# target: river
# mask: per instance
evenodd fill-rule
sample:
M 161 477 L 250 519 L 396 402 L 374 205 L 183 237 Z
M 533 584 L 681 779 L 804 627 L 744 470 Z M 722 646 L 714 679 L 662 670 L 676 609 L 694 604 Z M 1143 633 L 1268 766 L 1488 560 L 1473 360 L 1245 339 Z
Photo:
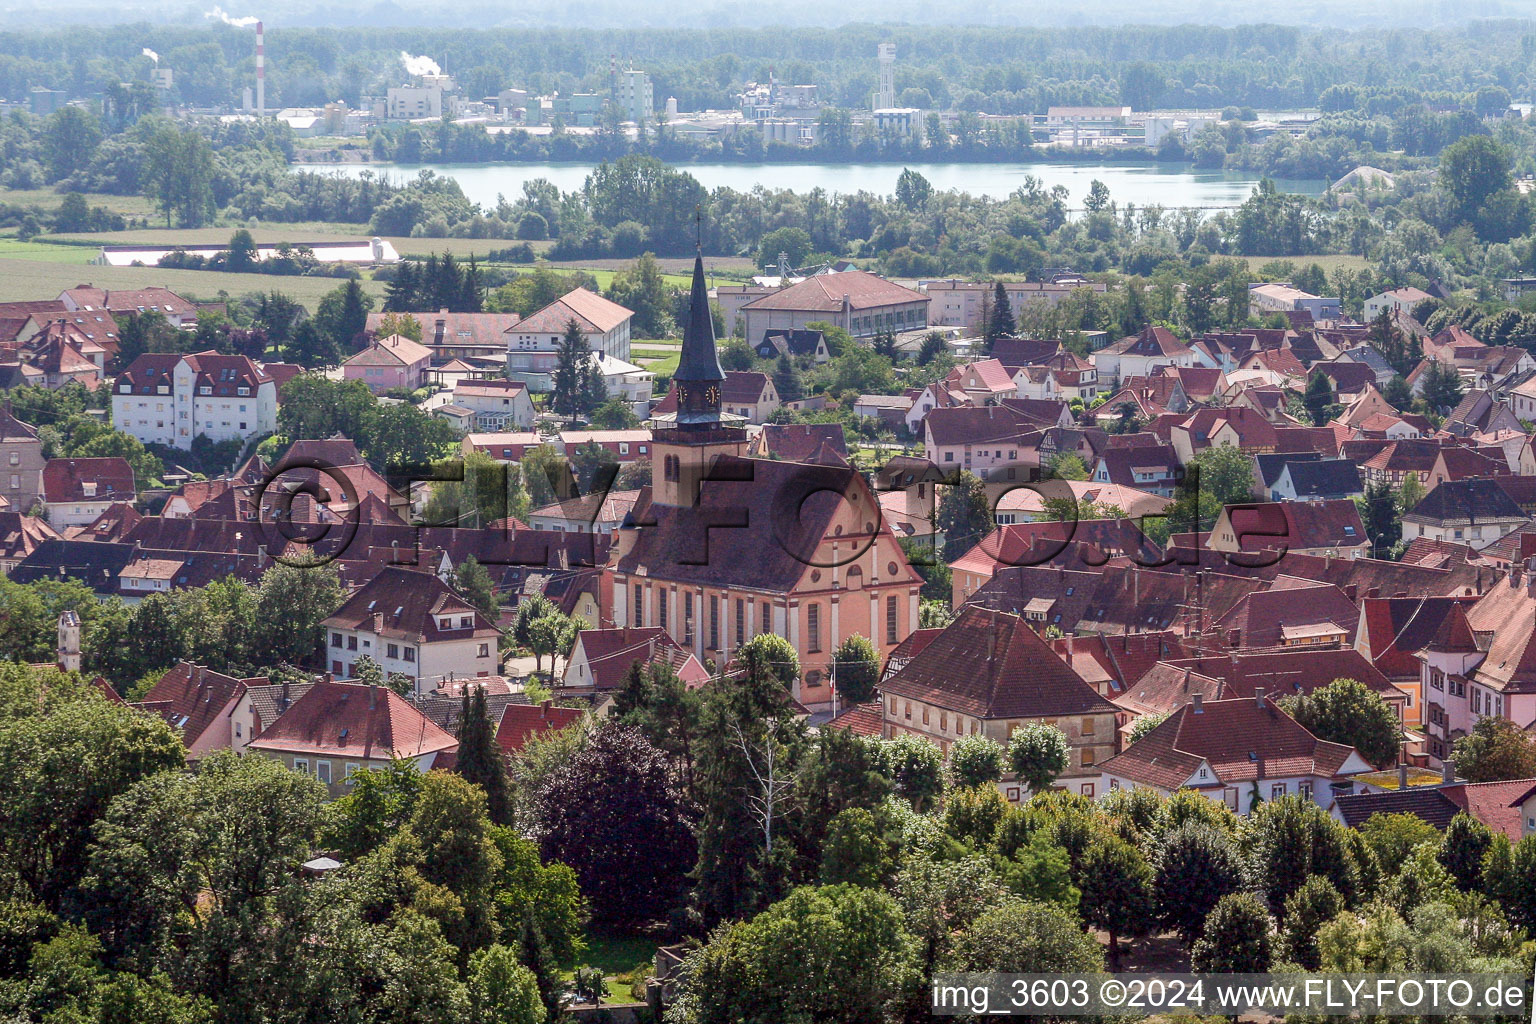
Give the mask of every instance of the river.
M 955 190 L 996 198 L 1006 197 L 1032 175 L 1048 188 L 1063 184 L 1069 190 L 1069 207 L 1080 208 L 1093 179 L 1104 182 L 1116 203 L 1221 209 L 1239 206 L 1258 184 L 1258 176 L 1244 172 L 1200 171 L 1155 164 L 1046 163 L 916 163 L 905 165 L 926 177 L 936 190 Z M 805 192 L 817 186 L 831 193 L 851 193 L 864 190 L 884 195 L 892 193 L 903 166 L 898 164 L 746 163 L 703 163 L 678 165 L 707 188 L 727 187 L 746 192 L 759 185 Z M 299 169 L 319 171 L 333 170 L 354 177 L 369 169 L 399 183 L 426 169 L 455 178 L 470 200 L 493 209 L 499 194 L 515 201 L 524 182 L 544 177 L 563 191 L 579 190 L 594 165 L 587 163 L 545 163 L 541 164 L 299 165 Z M 1275 182 L 1282 191 L 1317 196 L 1328 186 L 1324 180 L 1281 180 Z

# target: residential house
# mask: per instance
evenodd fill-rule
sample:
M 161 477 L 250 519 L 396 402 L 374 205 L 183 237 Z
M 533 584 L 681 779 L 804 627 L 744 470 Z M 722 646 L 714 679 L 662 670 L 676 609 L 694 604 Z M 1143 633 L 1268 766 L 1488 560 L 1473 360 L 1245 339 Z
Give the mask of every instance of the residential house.
M 535 413 L 527 385 L 521 382 L 498 379 L 459 379 L 453 390 L 453 404 L 470 411 L 473 416 L 473 431 L 478 432 L 501 432 L 530 429 L 533 425 Z
M 1355 648 L 1371 660 L 1372 665 L 1396 687 L 1407 695 L 1403 721 L 1408 728 L 1416 729 L 1424 724 L 1422 683 L 1423 667 L 1419 655 L 1440 637 L 1454 606 L 1471 604 L 1475 598 L 1435 597 L 1391 597 L 1367 596 L 1360 601 L 1360 620 L 1356 631 Z
M 1526 808 L 1521 798 L 1536 789 L 1536 779 L 1476 783 L 1462 782 L 1441 782 L 1435 785 L 1408 785 L 1385 791 L 1372 791 L 1338 796 L 1334 812 L 1339 821 L 1352 828 L 1359 828 L 1375 814 L 1406 814 L 1419 818 L 1443 833 L 1458 814 L 1466 814 L 1514 842 L 1536 831 L 1536 807 Z
M 528 516 L 528 525 L 534 529 L 568 533 L 593 533 L 611 537 L 634 508 L 640 494 L 639 490 L 595 490 L 586 495 L 551 504 L 532 510 Z
M 17 419 L 12 412 L 8 401 L 0 409 L 0 497 L 4 497 L 10 509 L 22 513 L 30 512 L 42 497 L 42 474 L 45 463 L 37 430 L 29 424 Z
M 271 375 L 244 355 L 220 355 L 212 350 L 194 354 L 144 353 L 113 381 L 112 394 L 113 425 L 147 444 L 156 443 L 187 450 L 199 434 L 212 441 L 243 440 L 276 430 L 277 386 Z
M 1295 794 L 1329 808 L 1337 792 L 1353 788 L 1350 778 L 1372 768 L 1353 747 L 1320 740 L 1291 718 L 1260 690 L 1251 698 L 1206 701 L 1198 694 L 1139 740 L 1100 765 L 1103 791 L 1146 787 L 1164 797 L 1185 789 L 1195 791 L 1244 816 L 1258 804 Z
M 813 276 L 791 285 L 754 298 L 739 308 L 746 338 L 761 338 L 768 330 L 802 330 L 815 323 L 827 323 L 842 328 L 855 338 L 870 338 L 883 333 L 893 334 L 920 329 L 928 324 L 929 296 L 862 270 L 851 270 L 841 273 Z
M 1314 321 L 1338 319 L 1340 312 L 1340 300 L 1336 297 L 1320 297 L 1293 287 L 1287 282 L 1252 284 L 1248 288 L 1251 314 L 1261 317 L 1271 312 L 1306 311 Z
M 1275 502 L 1315 502 L 1351 499 L 1364 495 L 1364 487 L 1358 468 L 1352 461 L 1343 459 L 1318 459 L 1301 461 L 1285 461 L 1269 493 L 1269 500 Z
M 342 678 L 355 678 L 356 661 L 365 654 L 381 667 L 386 677 L 398 673 L 412 678 L 418 694 L 444 679 L 488 677 L 498 669 L 498 630 L 485 616 L 453 591 L 437 574 L 388 565 L 321 623 L 328 641 L 325 656 L 332 674 Z
M 832 356 L 825 342 L 824 332 L 817 330 L 771 329 L 765 331 L 755 349 L 758 358 L 773 359 L 786 354 L 792 359 L 808 359 L 817 364 L 829 362 Z
M 415 391 L 426 384 L 433 351 L 407 337 L 396 334 L 371 341 L 365 348 L 345 360 L 342 365 L 343 378 L 347 380 L 362 380 L 375 395 L 395 390 Z
M 82 284 L 61 293 L 58 300 L 68 312 L 89 314 L 104 311 L 114 316 L 123 316 L 146 313 L 157 313 L 165 317 L 171 326 L 178 328 L 196 326 L 199 309 L 192 302 L 163 287 L 150 287 L 139 289 L 104 289 Z
M 177 730 L 187 750 L 188 760 L 195 761 L 217 751 L 231 749 L 233 740 L 232 713 L 249 685 L 267 685 L 266 677 L 242 679 L 216 672 L 206 667 L 180 661 L 163 675 L 134 706 L 161 717 Z
M 275 721 L 312 687 L 314 681 L 271 683 L 261 679 L 242 680 L 244 685 L 228 715 L 230 730 L 230 747 L 236 754 L 244 754 L 247 744 Z
M 666 630 L 659 627 L 643 628 L 620 627 L 611 629 L 586 629 L 578 632 L 561 680 L 561 692 L 612 694 L 623 688 L 632 666 L 666 665 L 690 690 L 709 682 L 710 675 L 694 654 L 677 643 Z
M 823 446 L 846 462 L 848 454 L 842 423 L 810 424 L 767 424 L 763 425 L 758 433 L 749 443 L 747 454 L 752 457 L 794 462 L 809 462 L 824 460 Z
M 1349 558 L 1364 557 L 1370 555 L 1370 545 L 1356 505 L 1351 499 L 1328 500 L 1290 500 L 1225 507 L 1210 532 L 1208 546 L 1211 551 L 1262 558 L 1292 553 Z M 1237 558 L 1238 565 L 1250 559 Z
M 504 758 L 510 758 L 523 750 L 529 740 L 570 727 L 580 721 L 588 712 L 579 708 L 557 707 L 547 700 L 538 705 L 509 704 L 504 708 L 497 723 L 496 740 Z
M 504 330 L 507 375 L 511 380 L 525 382 L 531 390 L 542 392 L 552 390 L 552 379 L 561 343 L 570 324 L 575 323 L 592 351 L 615 357 L 626 362 L 630 359 L 631 324 L 633 312 L 585 288 L 577 288 Z
M 61 537 L 43 518 L 29 515 L 13 508 L 0 508 L 0 575 L 8 575 L 34 551 L 46 541 Z
M 1029 417 L 1007 406 L 966 407 L 934 409 L 923 423 L 925 458 L 947 474 L 967 470 L 984 480 L 1028 480 L 1037 472 L 1039 467 L 1038 444 L 1041 431 Z
M 1100 767 L 1116 751 L 1115 707 L 1060 658 L 1022 617 L 970 606 L 961 609 L 954 621 L 879 685 L 883 706 L 883 735 L 888 738 L 909 733 L 933 741 L 946 756 L 952 743 L 964 736 L 980 734 L 1003 745 L 1023 725 L 1037 723 L 1055 726 L 1067 736 L 1070 752 L 1068 768 L 1057 778 L 1057 786 L 1090 797 L 1097 795 Z M 1028 799 L 1028 786 L 1009 776 L 999 787 L 1012 804 Z
M 113 502 L 132 501 L 137 497 L 133 469 L 125 459 L 118 457 L 50 459 L 42 470 L 43 497 L 49 524 L 58 531 L 94 522 Z
M 1279 576 L 1269 587 L 1244 594 L 1225 612 L 1215 617 L 1213 625 L 1221 642 L 1229 649 L 1343 647 L 1352 644 L 1358 627 L 1358 609 L 1347 591 L 1335 585 L 1297 577 Z
M 1410 541 L 1422 537 L 1432 540 L 1464 543 L 1478 551 L 1528 523 L 1531 519 L 1493 478 L 1473 478 L 1441 482 L 1402 517 L 1404 539 Z
M 1152 444 L 1108 448 L 1102 452 L 1093 470 L 1091 478 L 1094 482 L 1138 489 L 1166 498 L 1171 498 L 1183 477 L 1183 467 L 1172 445 Z
M 1414 306 L 1433 297 L 1423 290 L 1410 286 L 1406 286 L 1381 292 L 1366 299 L 1363 304 L 1363 320 L 1368 323 L 1372 322 L 1383 312 L 1403 312 L 1411 314 Z
M 410 316 L 420 325 L 420 343 L 430 350 L 432 362 L 440 364 L 455 360 L 462 360 L 480 369 L 505 367 L 508 345 L 507 332 L 520 322 L 516 313 L 453 312 L 443 309 L 435 313 L 429 312 L 393 313 L 395 317 Z M 368 313 L 365 330 L 370 338 L 377 337 L 387 312 Z
M 1197 366 L 1196 353 L 1165 327 L 1150 325 L 1136 335 L 1125 338 L 1094 353 L 1092 357 L 1101 385 L 1112 386 L 1122 379 L 1135 376 L 1150 376 L 1156 368 L 1166 366 Z
M 278 761 L 293 770 L 321 782 L 332 799 L 347 795 L 355 772 L 387 768 L 395 760 L 405 760 L 423 774 L 457 751 L 458 739 L 438 726 L 407 700 L 388 687 L 325 680 L 313 684 L 245 746 L 248 751 Z

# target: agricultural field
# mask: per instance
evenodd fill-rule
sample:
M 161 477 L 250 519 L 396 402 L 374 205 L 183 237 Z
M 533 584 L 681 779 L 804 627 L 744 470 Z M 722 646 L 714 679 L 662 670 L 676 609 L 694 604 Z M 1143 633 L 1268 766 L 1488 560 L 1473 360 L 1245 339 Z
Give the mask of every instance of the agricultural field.
M 1363 270 L 1370 266 L 1370 262 L 1363 256 L 1342 254 L 1326 254 L 1289 257 L 1257 256 L 1237 256 L 1232 258 L 1245 262 L 1251 271 L 1256 272 L 1264 265 L 1271 262 L 1291 262 L 1298 270 L 1316 262 L 1329 276 L 1339 269 L 1354 271 Z
M 167 287 L 184 296 L 200 300 L 217 301 L 221 293 L 233 296 L 274 289 L 281 291 L 313 311 L 321 297 L 343 283 L 341 279 L 320 277 L 291 277 L 138 267 L 119 268 L 87 265 L 91 250 L 85 249 L 86 259 L 75 262 L 11 257 L 0 247 L 0 301 L 19 301 L 55 297 L 65 289 L 86 283 L 109 288 L 138 288 L 157 285 Z M 365 279 L 360 282 L 365 291 L 380 299 L 384 293 L 384 283 Z M 54 247 L 68 253 L 68 247 Z

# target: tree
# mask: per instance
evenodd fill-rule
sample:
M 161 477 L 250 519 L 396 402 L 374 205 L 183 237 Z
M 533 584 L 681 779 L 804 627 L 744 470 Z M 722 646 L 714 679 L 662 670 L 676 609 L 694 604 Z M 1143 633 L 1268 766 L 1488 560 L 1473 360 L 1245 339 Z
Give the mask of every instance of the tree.
M 1470 733 L 1456 741 L 1451 758 L 1458 776 L 1474 783 L 1521 779 L 1536 776 L 1536 740 L 1514 723 L 1502 717 L 1484 716 L 1475 723 Z
M 372 297 L 363 292 L 357 279 L 350 279 L 342 288 L 341 306 L 335 322 L 331 325 L 331 337 L 339 351 L 348 351 L 365 331 L 368 314 L 373 305 Z M 420 332 L 419 322 L 412 316 L 411 321 L 417 325 L 418 336 Z
M 1179 934 L 1186 946 L 1191 946 L 1202 934 L 1208 917 L 1222 898 L 1243 888 L 1243 859 L 1228 834 L 1210 825 L 1191 822 L 1183 825 L 1162 837 L 1151 858 L 1154 871 L 1153 890 L 1160 920 Z
M 242 228 L 237 230 L 231 235 L 226 257 L 226 266 L 228 270 L 236 272 L 249 272 L 259 258 L 259 251 L 249 230 Z
M 1353 679 L 1338 679 L 1314 692 L 1280 699 L 1281 707 L 1300 724 L 1320 739 L 1353 747 L 1370 763 L 1378 767 L 1395 761 L 1401 748 L 1402 727 L 1394 711 L 1379 695 Z
M 1286 901 L 1311 875 L 1321 875 L 1329 880 L 1349 904 L 1353 905 L 1359 888 L 1358 866 L 1343 833 L 1347 830 L 1332 820 L 1324 810 L 1308 798 L 1292 794 L 1262 804 L 1251 813 L 1245 824 L 1251 874 L 1272 912 L 1283 919 Z
M 786 353 L 779 355 L 773 375 L 775 390 L 783 402 L 800 401 L 804 393 L 800 373 Z
M 551 407 L 557 414 L 567 417 L 572 424 L 586 408 L 587 378 L 590 371 L 590 348 L 580 325 L 573 319 L 568 323 L 557 351 L 557 363 L 552 375 L 552 388 Z
M 216 161 L 209 143 L 198 131 L 191 129 L 183 131 L 167 123 L 144 149 L 143 186 L 146 197 L 153 199 L 166 218 L 167 227 L 171 226 L 173 215 L 183 228 L 201 227 L 213 218 L 215 211 L 214 179 L 216 172 Z
M 1317 938 L 1318 930 L 1345 909 L 1341 895 L 1325 877 L 1312 876 L 1286 902 L 1285 924 L 1283 941 L 1286 957 L 1305 969 L 1315 971 L 1321 967 Z
M 42 132 L 43 154 L 50 182 L 56 182 L 86 168 L 91 161 L 102 138 L 101 128 L 95 114 L 88 109 L 69 104 L 56 111 L 45 120 Z
M 1060 774 L 1070 768 L 1070 747 L 1066 736 L 1058 727 L 1032 721 L 1014 731 L 1008 743 L 1009 764 L 1012 771 L 1036 794 L 1045 792 Z
M 394 336 L 404 337 L 420 343 L 422 335 L 422 327 L 417 317 L 407 312 L 388 311 L 382 316 L 374 332 L 377 338 L 382 339 Z M 338 338 L 338 344 L 343 344 Z
M 92 687 L 52 670 L 35 670 L 16 663 L 0 664 L 0 754 L 0 801 L 7 810 L 0 818 L 0 851 L 11 875 L 49 909 L 58 907 L 83 874 L 95 826 L 113 799 L 154 774 L 184 766 L 185 753 L 177 734 L 160 718 L 141 714 L 124 705 L 108 703 Z
M 898 202 L 909 211 L 920 211 L 926 206 L 933 193 L 933 187 L 923 175 L 908 168 L 903 168 L 897 182 L 895 195 Z
M 1128 743 L 1134 743 L 1139 741 L 1168 719 L 1168 713 L 1149 713 L 1138 717 L 1134 720 L 1128 733 L 1127 739 Z
M 472 693 L 466 692 L 463 698 L 458 733 L 459 745 L 454 770 L 466 780 L 479 786 L 486 795 L 487 815 L 497 825 L 510 825 L 512 820 L 507 780 L 500 747 L 488 712 L 484 686 L 475 686 Z
M 1460 402 L 1463 394 L 1463 385 L 1461 379 L 1454 366 L 1435 360 L 1431 360 L 1421 376 L 1420 384 L 1423 402 L 1429 410 L 1441 413 L 1451 410 Z
M 640 422 L 629 403 L 620 397 L 610 397 L 592 410 L 590 418 L 591 425 L 594 429 L 605 430 L 631 429 L 637 427 Z
M 546 1014 L 534 973 L 519 962 L 517 952 L 505 946 L 493 945 L 470 955 L 468 977 L 469 1019 L 490 1024 L 544 1024 Z
M 686 875 L 695 858 L 695 843 L 667 757 L 632 727 L 610 723 L 593 732 L 583 749 L 546 779 L 537 803 L 537 829 L 542 855 L 574 865 L 583 892 L 591 902 L 595 921 L 623 926 L 666 917 L 686 893 Z
M 1003 746 L 979 733 L 972 733 L 954 742 L 950 748 L 947 768 L 951 787 L 958 789 L 992 785 L 1001 780 L 1006 766 L 1007 750 Z
M 1484 859 L 1493 841 L 1493 835 L 1488 826 L 1462 811 L 1454 817 L 1444 832 L 1436 858 L 1463 892 L 1477 892 L 1482 888 Z
M 1079 911 L 1085 922 L 1104 929 L 1108 936 L 1108 959 L 1111 970 L 1118 970 L 1120 952 L 1118 940 L 1121 936 L 1135 937 L 1147 934 L 1155 923 L 1157 906 L 1153 891 L 1153 871 L 1138 848 L 1115 835 L 1104 832 L 1089 845 L 1074 878 L 1074 883 L 1080 891 Z
M 1382 873 L 1388 876 L 1395 876 L 1417 847 L 1430 843 L 1440 844 L 1441 834 L 1435 827 L 1417 815 L 1405 813 L 1386 814 L 1378 812 L 1356 827 L 1375 857 Z
M 887 772 L 894 784 L 896 793 L 910 802 L 913 808 L 920 811 L 939 797 L 943 789 L 943 764 L 938 745 L 926 739 L 907 732 L 882 742 Z
M 272 663 L 288 662 L 299 666 L 318 666 L 323 663 L 324 631 L 320 622 L 340 608 L 346 593 L 335 564 L 297 561 L 275 563 L 264 572 L 258 587 L 254 636 L 258 648 L 266 653 Z
M 988 910 L 979 916 L 961 933 L 956 942 L 955 961 L 962 970 L 1013 973 L 1097 973 L 1103 969 L 1103 953 L 1096 941 L 1079 927 L 1072 914 L 1048 903 L 1012 901 Z
M 829 821 L 821 848 L 820 880 L 823 885 L 849 884 L 875 888 L 881 888 L 895 869 L 893 845 L 886 837 L 876 816 L 864 807 L 850 807 L 840 812 Z
M 1509 153 L 1503 145 L 1489 136 L 1473 134 L 1465 137 L 1446 147 L 1441 154 L 1438 183 L 1450 194 L 1464 219 L 1471 220 L 1492 196 L 1512 187 L 1512 174 Z
M 1219 901 L 1207 920 L 1203 937 L 1194 944 L 1191 954 L 1191 966 L 1195 971 L 1205 973 L 1263 973 L 1268 971 L 1271 964 L 1270 920 L 1262 902 L 1249 892 L 1228 894 Z
M 943 559 L 946 563 L 952 562 L 971 549 L 995 528 L 992 506 L 981 480 L 968 471 L 962 469 L 952 487 L 948 485 L 939 501 L 934 523 L 944 536 Z
M 833 651 L 831 666 L 832 675 L 839 698 L 847 705 L 863 704 L 874 698 L 881 667 L 879 653 L 867 638 L 855 633 L 850 635 Z
M 1333 387 L 1327 376 L 1320 370 L 1315 370 L 1309 378 L 1303 399 L 1303 403 L 1314 426 L 1322 426 L 1327 422 L 1333 399 Z
M 990 310 L 985 323 L 984 339 L 989 353 L 995 341 L 1014 334 L 1017 327 L 1008 297 L 1002 281 L 997 281 L 994 287 Z
M 903 928 L 901 912 L 889 894 L 856 885 L 835 885 L 817 888 L 801 887 L 751 920 L 717 932 L 707 944 L 687 958 L 675 1019 L 692 1024 L 732 1021 L 818 1021 L 833 1024 L 856 1024 L 883 1019 L 914 981 L 911 941 Z
M 462 597 L 494 623 L 498 620 L 502 601 L 495 591 L 493 582 L 488 571 L 471 555 L 466 555 L 464 559 L 453 571 L 453 584 Z

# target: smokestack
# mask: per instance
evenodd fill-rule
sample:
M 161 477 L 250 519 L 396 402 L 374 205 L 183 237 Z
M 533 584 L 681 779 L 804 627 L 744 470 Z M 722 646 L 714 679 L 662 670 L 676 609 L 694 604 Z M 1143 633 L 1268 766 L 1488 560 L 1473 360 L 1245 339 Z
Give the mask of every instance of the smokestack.
M 264 89 L 265 81 L 264 30 L 262 22 L 258 21 L 255 26 L 256 38 L 256 104 L 258 119 L 264 119 L 265 113 Z

